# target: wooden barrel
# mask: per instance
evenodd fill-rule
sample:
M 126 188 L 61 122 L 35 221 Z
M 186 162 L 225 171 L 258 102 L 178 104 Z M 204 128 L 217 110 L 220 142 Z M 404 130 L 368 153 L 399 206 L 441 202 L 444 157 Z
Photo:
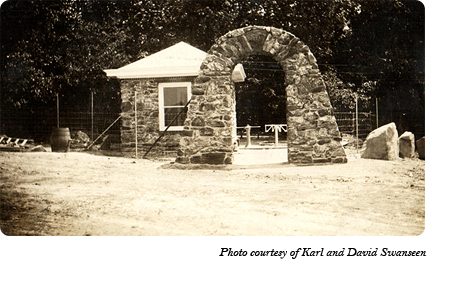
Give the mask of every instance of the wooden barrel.
M 68 152 L 69 148 L 69 143 L 71 139 L 70 134 L 69 128 L 53 128 L 50 141 L 51 143 L 51 148 L 52 152 Z

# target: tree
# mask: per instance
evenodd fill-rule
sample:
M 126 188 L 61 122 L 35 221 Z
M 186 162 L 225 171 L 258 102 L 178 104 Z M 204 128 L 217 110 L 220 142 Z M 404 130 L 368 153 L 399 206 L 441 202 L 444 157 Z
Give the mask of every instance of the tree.
M 2 125 L 12 125 L 8 115 L 23 113 L 27 117 L 40 109 L 53 110 L 57 96 L 64 108 L 87 110 L 91 91 L 100 102 L 96 109 L 115 109 L 119 107 L 118 84 L 106 77 L 101 69 L 118 68 L 182 41 L 207 51 L 217 38 L 232 30 L 249 25 L 273 26 L 291 32 L 307 44 L 317 59 L 336 111 L 351 109 L 355 97 L 362 100 L 362 109 L 373 110 L 374 98 L 380 98 L 380 113 L 407 130 L 417 124 L 424 127 L 424 8 L 419 1 L 379 1 L 357 0 L 350 1 L 264 0 L 249 1 L 235 0 L 197 0 L 121 1 L 74 0 L 56 1 L 7 1 L 1 7 L 1 73 L 1 109 Z M 277 74 L 256 73 L 247 71 L 250 81 L 245 85 L 252 85 L 252 79 L 257 79 L 262 98 L 280 102 L 281 92 L 274 85 Z M 23 133 L 35 133 L 46 120 L 32 119 Z M 280 105 L 269 105 L 263 109 L 269 115 L 279 111 Z M 18 130 L 15 126 L 7 131 Z
M 362 0 L 358 2 L 356 14 L 351 15 L 346 37 L 339 41 L 334 59 L 338 65 L 338 75 L 345 83 L 354 83 L 357 89 L 361 89 L 365 83 L 377 83 L 370 93 L 372 98 L 380 98 L 380 113 L 389 121 L 395 121 L 400 131 L 410 130 L 421 136 L 424 132 L 424 69 L 425 65 L 424 26 L 424 7 L 420 1 L 366 1 Z
M 103 73 L 102 68 L 110 62 L 122 64 L 129 61 L 127 55 L 117 50 L 122 46 L 121 39 L 125 40 L 124 29 L 117 29 L 111 16 L 92 11 L 94 2 L 62 1 L 13 1 L 3 4 L 1 14 L 2 22 L 9 25 L 2 25 L 2 94 L 1 105 L 2 123 L 11 121 L 8 115 L 14 114 L 18 115 L 22 114 L 31 119 L 30 124 L 37 126 L 23 132 L 13 125 L 9 131 L 21 134 L 16 136 L 33 137 L 40 129 L 37 124 L 46 124 L 51 126 L 50 119 L 58 97 L 62 107 L 69 109 L 86 109 L 89 104 L 89 96 L 92 90 L 99 91 L 101 102 L 115 106 L 116 101 L 106 101 L 110 99 L 116 100 L 117 93 L 113 83 Z M 35 119 L 37 111 L 50 111 L 41 115 L 43 119 Z M 105 22 L 104 26 L 98 25 Z
M 238 126 L 252 125 L 257 125 L 264 128 L 266 124 L 282 124 L 286 123 L 286 97 L 284 83 L 284 72 L 278 63 L 270 57 L 261 55 L 254 55 L 247 58 L 242 64 L 246 73 L 247 77 L 243 83 L 236 83 L 236 106 L 237 122 Z

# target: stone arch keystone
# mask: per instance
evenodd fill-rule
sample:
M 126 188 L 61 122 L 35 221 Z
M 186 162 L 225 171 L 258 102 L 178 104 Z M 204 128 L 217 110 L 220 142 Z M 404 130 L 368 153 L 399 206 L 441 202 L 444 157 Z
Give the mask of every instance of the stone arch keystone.
M 184 125 L 184 129 L 176 161 L 180 163 L 232 164 L 234 160 L 234 140 L 236 136 L 236 108 L 234 83 L 231 78 L 232 71 L 236 65 L 251 55 L 258 54 L 272 56 L 284 69 L 287 102 L 288 148 L 288 162 L 296 164 L 329 163 L 347 163 L 347 158 L 341 143 L 341 137 L 326 88 L 315 58 L 308 47 L 294 35 L 281 29 L 259 26 L 251 26 L 231 31 L 218 39 L 208 52 L 200 68 L 200 72 L 192 87 L 192 98 Z

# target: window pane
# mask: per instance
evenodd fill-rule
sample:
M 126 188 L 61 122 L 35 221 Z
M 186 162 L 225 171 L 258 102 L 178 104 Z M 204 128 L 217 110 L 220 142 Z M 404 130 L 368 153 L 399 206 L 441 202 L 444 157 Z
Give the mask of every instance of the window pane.
M 167 106 L 184 106 L 187 102 L 187 87 L 165 87 L 163 92 L 164 96 L 164 105 Z
M 171 122 L 176 116 L 183 108 L 165 108 L 165 126 L 168 126 Z M 183 126 L 184 124 L 184 122 L 187 117 L 187 109 L 185 109 L 185 111 L 179 115 L 177 119 L 173 122 L 171 126 Z

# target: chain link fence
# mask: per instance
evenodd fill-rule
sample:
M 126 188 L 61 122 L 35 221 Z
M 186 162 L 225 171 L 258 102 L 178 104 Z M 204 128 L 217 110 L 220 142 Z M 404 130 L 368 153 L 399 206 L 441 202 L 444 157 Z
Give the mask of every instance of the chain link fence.
M 49 143 L 52 129 L 58 126 L 56 112 L 54 109 L 36 109 L 32 112 L 26 111 L 17 111 L 14 113 L 8 113 L 8 117 L 2 117 L 1 125 L 2 129 L 2 134 L 12 137 L 21 137 L 30 139 L 34 139 L 36 143 Z M 112 122 L 118 118 L 119 113 L 109 112 L 95 112 L 93 113 L 85 111 L 67 110 L 60 110 L 59 125 L 62 128 L 69 128 L 71 134 L 81 131 L 87 134 L 91 140 L 96 138 L 112 124 Z M 119 121 L 109 129 L 105 134 L 112 135 L 117 135 L 113 138 L 117 141 L 119 139 L 120 125 Z
M 4 134 L 13 137 L 24 137 L 34 139 L 38 142 L 48 143 L 52 128 L 57 127 L 56 111 L 48 109 L 35 109 L 34 114 L 26 113 L 20 113 L 10 114 L 6 123 L 4 118 L 1 125 L 10 127 L 10 129 L 4 129 Z M 71 133 L 81 131 L 87 134 L 93 141 L 118 118 L 119 113 L 111 112 L 94 112 L 70 110 L 62 110 L 60 113 L 60 127 L 65 127 L 69 128 Z M 357 125 L 358 127 L 358 139 L 364 140 L 371 131 L 387 123 L 387 119 L 379 117 L 378 126 L 375 114 L 364 112 L 359 112 L 357 117 L 356 112 L 334 112 L 334 113 L 340 132 L 355 137 L 357 136 Z M 109 129 L 105 134 L 111 135 L 117 141 L 121 138 L 119 137 L 121 127 L 119 121 Z M 262 128 L 253 130 L 255 134 L 265 134 Z M 286 133 L 280 133 L 283 138 Z M 271 124 L 273 119 L 269 119 Z
M 370 132 L 377 128 L 376 118 L 375 114 L 363 112 L 359 112 L 357 116 L 355 112 L 333 112 L 340 131 L 342 133 L 351 135 L 356 138 L 357 134 L 357 127 L 358 129 L 358 138 L 364 140 Z

